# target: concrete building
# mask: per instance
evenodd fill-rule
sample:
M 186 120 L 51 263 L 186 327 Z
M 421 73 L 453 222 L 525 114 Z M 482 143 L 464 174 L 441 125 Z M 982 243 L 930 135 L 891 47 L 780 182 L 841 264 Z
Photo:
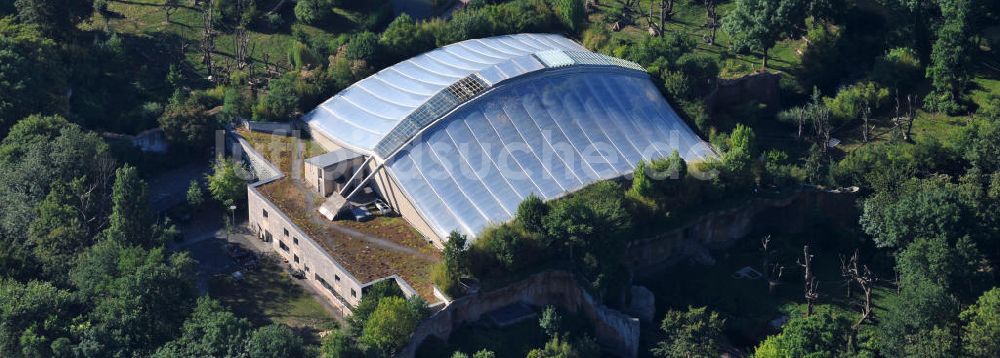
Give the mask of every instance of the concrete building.
M 570 39 L 551 34 L 522 34 L 464 41 L 433 50 L 385 69 L 340 92 L 301 118 L 312 142 L 322 148 L 322 153 L 300 154 L 302 145 L 290 145 L 291 151 L 265 160 L 244 137 L 234 135 L 260 179 L 248 187 L 250 226 L 295 268 L 303 270 L 310 282 L 346 312 L 359 302 L 366 287 L 382 279 L 395 279 L 408 295 L 418 294 L 433 302 L 428 276 L 432 258 L 418 247 L 404 242 L 383 242 L 319 218 L 332 219 L 344 210 L 380 199 L 393 208 L 426 241 L 439 246 L 453 230 L 473 238 L 487 226 L 512 219 L 521 200 L 533 194 L 547 201 L 564 196 L 593 183 L 630 174 L 639 161 L 666 157 L 676 150 L 689 162 L 698 162 L 715 154 L 676 114 L 640 65 L 589 51 Z

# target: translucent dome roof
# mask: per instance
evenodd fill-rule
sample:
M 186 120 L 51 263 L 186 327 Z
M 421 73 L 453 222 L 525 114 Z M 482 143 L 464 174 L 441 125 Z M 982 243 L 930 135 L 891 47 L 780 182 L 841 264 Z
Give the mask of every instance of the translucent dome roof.
M 614 178 L 631 173 L 640 159 L 649 160 L 668 156 L 676 149 L 687 162 L 702 161 L 713 155 L 712 150 L 678 117 L 645 74 L 608 68 L 601 70 L 576 71 L 569 69 L 530 76 L 504 85 L 465 105 L 434 125 L 387 162 L 387 168 L 428 224 L 443 238 L 453 229 L 474 237 L 489 224 L 505 222 L 515 215 L 518 204 L 531 193 L 545 200 L 557 198 L 600 180 Z
M 666 157 L 676 149 L 687 162 L 702 161 L 715 153 L 679 118 L 640 66 L 624 60 L 586 51 L 582 46 L 561 36 L 544 34 L 520 34 L 459 42 L 429 52 L 387 68 L 337 94 L 304 117 L 308 125 L 348 149 L 371 156 L 381 163 L 419 214 L 441 238 L 455 230 L 474 237 L 486 226 L 511 220 L 519 203 L 531 193 L 547 201 L 570 193 L 595 182 L 632 173 L 638 161 Z

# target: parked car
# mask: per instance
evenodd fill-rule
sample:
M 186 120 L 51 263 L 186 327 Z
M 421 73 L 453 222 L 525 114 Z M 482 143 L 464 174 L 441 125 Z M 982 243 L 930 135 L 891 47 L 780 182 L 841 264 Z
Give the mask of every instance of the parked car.
M 373 214 L 379 216 L 387 216 L 391 214 L 392 210 L 390 206 L 381 200 L 377 200 L 371 205 L 370 209 Z
M 363 207 L 353 207 L 349 210 L 354 219 L 359 222 L 369 221 L 372 217 L 371 213 L 367 209 Z

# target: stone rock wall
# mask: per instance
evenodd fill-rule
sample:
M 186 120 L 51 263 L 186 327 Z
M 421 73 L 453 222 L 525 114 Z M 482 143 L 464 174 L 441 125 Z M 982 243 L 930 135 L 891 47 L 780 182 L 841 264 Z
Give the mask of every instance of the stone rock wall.
M 707 264 L 714 262 L 707 250 L 727 248 L 756 230 L 764 230 L 772 233 L 793 234 L 801 232 L 810 221 L 818 217 L 828 221 L 835 227 L 851 227 L 857 223 L 856 197 L 853 193 L 845 191 L 829 191 L 804 188 L 784 197 L 778 198 L 756 198 L 741 206 L 709 213 L 701 216 L 672 230 L 657 236 L 630 242 L 627 248 L 628 265 L 637 276 L 656 272 L 685 258 Z
M 756 101 L 766 105 L 770 109 L 780 108 L 780 102 L 779 85 L 780 75 L 766 72 L 748 75 L 737 79 L 720 79 L 717 88 L 705 97 L 705 103 L 710 113 L 714 113 L 723 108 L 731 108 L 750 101 Z
M 500 289 L 458 298 L 420 324 L 415 331 L 408 346 L 401 351 L 398 357 L 413 357 L 417 349 L 428 337 L 433 336 L 446 341 L 454 329 L 464 324 L 478 321 L 484 314 L 511 304 L 522 302 L 536 306 L 554 305 L 570 312 L 578 313 L 589 320 L 594 327 L 597 341 L 611 353 L 624 357 L 635 357 L 638 352 L 640 328 L 639 320 L 600 304 L 578 285 L 572 274 L 564 271 L 548 271 L 536 274 L 528 278 Z

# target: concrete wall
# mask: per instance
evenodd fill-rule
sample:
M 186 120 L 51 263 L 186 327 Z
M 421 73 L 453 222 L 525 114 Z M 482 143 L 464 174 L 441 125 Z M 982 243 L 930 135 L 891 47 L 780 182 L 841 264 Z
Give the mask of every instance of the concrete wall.
M 248 187 L 249 228 L 261 238 L 265 238 L 269 232 L 271 238 L 270 247 L 294 268 L 305 271 L 307 281 L 323 294 L 345 315 L 349 315 L 353 306 L 358 304 L 362 295 L 362 283 L 340 265 L 319 245 L 289 220 L 289 218 L 255 188 Z M 333 287 L 333 292 L 328 289 L 317 279 L 317 275 Z M 264 218 L 264 211 L 268 213 Z M 282 248 L 282 243 L 287 249 Z M 298 262 L 294 261 L 297 256 Z
M 594 327 L 597 341 L 610 353 L 624 357 L 635 357 L 638 351 L 640 330 L 639 320 L 599 304 L 584 290 L 580 287 L 572 274 L 562 271 L 547 271 L 532 276 L 526 279 L 497 290 L 463 297 L 455 300 L 439 311 L 419 324 L 409 344 L 400 352 L 399 357 L 413 357 L 421 344 L 431 335 L 447 341 L 453 330 L 464 324 L 478 321 L 482 315 L 511 304 L 522 302 L 539 307 L 553 305 L 571 312 L 582 314 Z

